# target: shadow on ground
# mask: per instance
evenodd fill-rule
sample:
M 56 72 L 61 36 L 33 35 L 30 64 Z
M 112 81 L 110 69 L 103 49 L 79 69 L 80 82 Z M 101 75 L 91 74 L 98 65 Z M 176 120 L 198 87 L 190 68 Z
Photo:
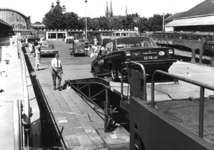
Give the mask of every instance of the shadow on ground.
M 25 48 L 22 49 L 25 55 L 25 59 L 27 64 L 28 70 L 31 75 L 31 79 L 33 86 L 35 94 L 40 110 L 41 123 L 41 127 L 42 133 L 41 132 L 42 138 L 42 147 L 45 149 L 59 149 L 65 147 L 66 147 L 65 143 L 61 137 L 61 132 L 58 127 L 52 113 L 49 105 L 41 87 L 40 83 L 36 77 L 34 73 L 34 69 L 29 59 Z

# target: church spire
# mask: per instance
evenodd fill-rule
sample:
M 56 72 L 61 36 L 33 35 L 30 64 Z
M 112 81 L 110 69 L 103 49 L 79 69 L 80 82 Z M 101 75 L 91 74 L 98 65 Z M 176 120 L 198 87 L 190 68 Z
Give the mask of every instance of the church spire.
M 60 3 L 60 1 L 58 0 L 56 2 L 58 6 Z
M 109 17 L 113 17 L 113 11 L 112 4 L 112 0 L 110 2 L 110 8 Z
M 106 10 L 105 15 L 108 19 L 109 15 L 108 4 L 108 0 L 106 0 Z
M 126 3 L 126 7 L 125 14 L 128 15 L 127 5 Z

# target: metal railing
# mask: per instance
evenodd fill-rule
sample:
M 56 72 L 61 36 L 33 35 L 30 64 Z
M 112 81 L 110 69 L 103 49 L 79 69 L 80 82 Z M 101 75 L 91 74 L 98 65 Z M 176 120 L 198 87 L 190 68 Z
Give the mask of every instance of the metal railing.
M 22 123 L 22 106 L 20 101 L 18 100 L 14 100 L 13 105 L 13 113 L 14 129 L 14 150 L 21 150 L 23 146 L 23 137 L 22 126 L 23 128 Z
M 146 73 L 145 68 L 142 64 L 135 62 L 131 61 L 129 62 L 125 62 L 125 63 L 127 66 L 127 68 L 125 68 L 122 70 L 121 77 L 121 101 L 123 98 L 123 86 L 124 80 L 123 82 L 124 78 L 124 72 L 127 71 L 128 67 L 129 69 L 132 64 L 139 66 L 141 68 L 143 75 L 143 80 L 144 78 L 143 83 L 143 97 L 146 102 L 147 98 L 146 85 Z
M 24 135 L 25 139 L 24 144 L 25 142 L 24 146 L 29 147 L 29 145 L 30 141 L 29 143 L 30 135 L 29 137 L 30 131 L 29 132 L 30 128 L 30 116 L 31 112 L 30 114 L 31 109 L 30 111 L 29 97 L 27 81 L 26 65 L 25 61 L 24 52 L 22 50 L 22 46 L 20 41 L 17 42 L 18 46 L 18 49 L 20 58 L 21 68 L 22 77 L 23 91 L 23 98 L 24 112 L 23 116 L 24 126 L 24 133 L 25 133 Z
M 155 106 L 155 95 L 154 93 L 155 89 L 155 85 L 154 80 L 155 82 L 155 76 L 156 78 L 157 74 L 162 74 L 168 76 L 173 77 L 175 78 L 186 82 L 200 87 L 200 96 L 199 113 L 199 135 L 202 139 L 203 137 L 203 133 L 204 117 L 204 97 L 205 89 L 208 89 L 214 91 L 214 88 L 206 84 L 204 84 L 200 82 L 198 82 L 194 80 L 186 78 L 176 75 L 162 71 L 158 70 L 156 71 L 155 71 L 152 77 L 151 94 L 151 102 L 153 109 Z

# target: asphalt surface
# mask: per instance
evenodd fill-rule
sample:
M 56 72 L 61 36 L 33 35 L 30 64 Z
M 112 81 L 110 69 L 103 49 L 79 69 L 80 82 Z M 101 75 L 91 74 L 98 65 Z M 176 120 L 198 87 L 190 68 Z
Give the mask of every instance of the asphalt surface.
M 91 73 L 90 72 L 90 63 L 94 59 L 86 56 L 77 56 L 75 57 L 69 54 L 69 50 L 70 44 L 66 43 L 62 41 L 53 41 L 55 48 L 59 50 L 59 58 L 61 59 L 63 68 L 63 81 L 67 79 L 83 78 L 88 77 L 92 77 Z M 42 71 L 41 74 L 50 74 L 51 72 L 51 61 L 53 58 L 53 56 L 42 56 L 41 63 L 40 67 Z
M 42 146 L 44 149 L 49 148 L 60 148 L 64 147 L 63 142 L 59 140 L 59 137 L 57 131 L 57 126 L 54 125 L 56 124 L 54 121 L 52 111 L 49 107 L 49 105 L 45 99 L 44 95 L 45 95 L 44 91 L 40 88 L 43 87 L 48 87 L 52 88 L 53 87 L 52 83 L 51 68 L 51 60 L 55 57 L 53 56 L 42 56 L 41 59 L 40 70 L 35 72 L 35 57 L 29 57 L 30 59 L 28 60 L 32 63 L 28 63 L 29 65 L 29 72 L 31 72 L 31 74 L 36 74 L 36 76 L 32 76 L 32 82 L 34 86 L 35 93 L 40 109 L 41 118 L 42 138 Z M 55 48 L 59 50 L 59 58 L 61 59 L 63 68 L 62 83 L 61 82 L 62 86 L 65 80 L 84 78 L 92 77 L 91 73 L 90 72 L 90 63 L 93 59 L 93 58 L 82 56 L 75 57 L 69 54 L 69 50 L 70 44 L 66 43 L 62 41 L 53 41 Z M 28 48 L 26 48 L 26 52 L 28 52 Z

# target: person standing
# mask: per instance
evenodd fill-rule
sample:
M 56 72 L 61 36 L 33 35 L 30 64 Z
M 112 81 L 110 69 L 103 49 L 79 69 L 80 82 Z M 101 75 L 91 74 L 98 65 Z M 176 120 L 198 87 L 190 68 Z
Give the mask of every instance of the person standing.
M 62 90 L 61 85 L 62 76 L 63 72 L 61 61 L 59 58 L 59 54 L 55 54 L 55 58 L 53 58 L 51 62 L 52 72 L 53 85 L 53 89 L 55 90 L 57 89 L 56 84 L 56 80 L 58 77 L 58 90 L 60 91 Z
M 35 53 L 36 55 L 35 60 L 36 68 L 35 66 L 37 72 L 39 70 L 39 66 L 41 62 L 41 48 L 39 43 L 35 48 Z
M 29 46 L 30 57 L 33 57 L 34 49 L 33 44 L 30 42 L 29 41 L 28 48 Z

